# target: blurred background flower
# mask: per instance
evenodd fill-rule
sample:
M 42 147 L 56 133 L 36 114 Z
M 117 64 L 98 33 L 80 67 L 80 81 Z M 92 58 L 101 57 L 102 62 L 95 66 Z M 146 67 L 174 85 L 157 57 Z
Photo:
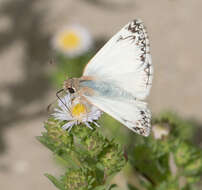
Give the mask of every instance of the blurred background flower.
M 162 138 L 167 136 L 169 133 L 169 128 L 165 126 L 157 125 L 153 125 L 152 128 L 152 133 L 155 139 L 162 139 Z
M 93 42 L 92 37 L 88 31 L 83 27 L 79 25 L 77 25 L 73 24 L 75 25 L 70 25 L 63 28 L 58 31 L 55 35 L 52 42 L 53 47 L 58 53 L 62 53 L 70 57 L 74 57 L 79 56 L 87 52 L 92 46 Z

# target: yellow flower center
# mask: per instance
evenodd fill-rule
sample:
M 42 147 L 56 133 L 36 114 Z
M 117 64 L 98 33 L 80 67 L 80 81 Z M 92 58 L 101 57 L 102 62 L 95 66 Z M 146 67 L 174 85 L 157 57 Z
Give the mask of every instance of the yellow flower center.
M 61 36 L 59 40 L 62 47 L 67 50 L 68 49 L 73 49 L 77 47 L 78 47 L 78 46 L 80 43 L 80 39 L 79 37 L 75 32 L 71 31 L 68 31 L 64 32 Z
M 77 117 L 78 117 L 82 114 L 86 114 L 87 112 L 86 107 L 82 104 L 79 103 L 77 104 L 76 105 L 72 107 L 72 116 Z

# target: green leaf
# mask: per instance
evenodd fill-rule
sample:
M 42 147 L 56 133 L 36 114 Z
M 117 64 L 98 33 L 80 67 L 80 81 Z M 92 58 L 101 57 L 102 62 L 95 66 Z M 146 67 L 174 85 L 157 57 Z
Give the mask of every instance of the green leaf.
M 66 190 L 64 185 L 57 179 L 53 176 L 49 174 L 45 174 L 46 178 L 47 176 L 48 178 L 58 189 L 62 190 Z
M 162 156 L 157 159 L 152 151 L 152 147 L 151 149 L 147 144 L 141 144 L 143 145 L 139 145 L 135 146 L 133 156 L 129 158 L 130 162 L 132 162 L 133 165 L 137 172 L 138 172 L 145 178 L 153 184 L 155 184 L 159 182 L 157 181 L 162 181 L 166 179 L 170 173 L 168 164 L 169 154 L 162 155 Z

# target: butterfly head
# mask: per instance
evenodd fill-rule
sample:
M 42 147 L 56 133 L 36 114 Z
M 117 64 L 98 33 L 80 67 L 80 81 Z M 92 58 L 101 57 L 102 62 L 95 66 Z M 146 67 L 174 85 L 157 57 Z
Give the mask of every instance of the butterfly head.
M 64 81 L 64 87 L 63 85 L 64 90 L 70 93 L 71 94 L 73 94 L 78 91 L 78 87 L 79 81 L 77 78 L 70 78 Z

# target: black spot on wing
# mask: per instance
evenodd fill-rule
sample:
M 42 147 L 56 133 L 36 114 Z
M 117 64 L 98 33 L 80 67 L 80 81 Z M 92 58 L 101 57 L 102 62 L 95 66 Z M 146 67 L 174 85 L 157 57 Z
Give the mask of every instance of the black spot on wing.
M 137 133 L 143 135 L 147 134 L 146 133 L 144 129 L 139 127 L 133 127 L 132 129 Z
M 144 71 L 145 72 L 147 77 L 146 86 L 151 85 L 151 82 L 149 82 L 150 80 L 151 75 L 152 77 L 152 65 L 149 63 L 148 62 L 145 66 Z
M 150 111 L 148 110 L 140 110 L 139 114 L 141 115 L 140 119 L 139 119 L 136 121 L 135 122 L 127 120 L 122 118 L 122 120 L 126 123 L 130 123 L 131 126 L 132 124 L 131 130 L 132 130 L 137 133 L 144 136 L 148 136 L 149 134 L 149 133 L 151 126 L 151 120 Z
M 120 34 L 119 38 L 118 36 L 117 42 L 128 40 L 136 46 L 140 51 L 139 56 L 140 64 L 139 68 L 143 67 L 142 68 L 142 69 L 145 73 L 146 77 L 145 82 L 145 86 L 146 88 L 151 85 L 152 68 L 151 61 L 149 57 L 150 51 L 150 46 L 148 37 L 146 29 L 142 21 L 137 19 L 138 20 L 134 20 L 127 25 L 124 29 L 126 30 L 126 33 Z

